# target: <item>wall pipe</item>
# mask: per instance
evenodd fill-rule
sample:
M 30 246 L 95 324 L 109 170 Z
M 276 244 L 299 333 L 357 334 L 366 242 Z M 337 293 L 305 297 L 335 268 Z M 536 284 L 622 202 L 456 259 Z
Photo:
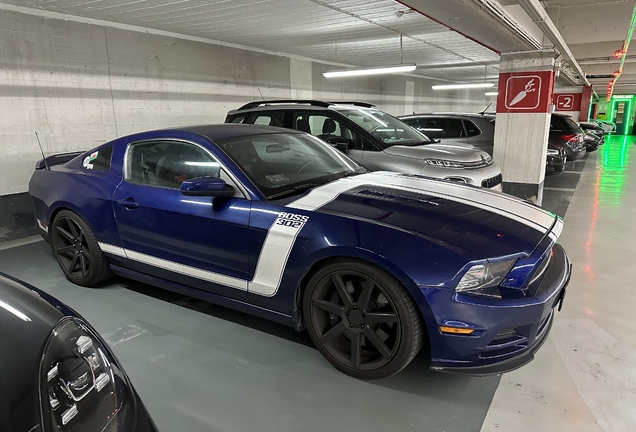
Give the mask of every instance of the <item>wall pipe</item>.
M 519 0 L 519 3 L 525 11 L 539 28 L 554 45 L 564 58 L 572 67 L 586 85 L 591 86 L 583 71 L 558 30 L 539 1 L 540 0 Z

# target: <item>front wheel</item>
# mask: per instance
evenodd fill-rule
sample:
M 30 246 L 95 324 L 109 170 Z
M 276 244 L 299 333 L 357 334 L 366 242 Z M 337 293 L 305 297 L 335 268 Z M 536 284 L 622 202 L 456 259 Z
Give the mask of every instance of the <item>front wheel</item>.
M 362 379 L 378 379 L 388 377 L 401 371 L 415 356 L 421 348 L 423 339 L 421 318 L 414 300 L 398 280 L 384 270 L 362 262 L 344 260 L 336 263 L 329 264 L 317 271 L 308 283 L 303 302 L 303 310 L 310 336 L 318 349 L 329 362 L 339 370 L 351 376 Z
M 51 226 L 50 234 L 51 246 L 59 265 L 66 276 L 73 283 L 84 286 L 93 287 L 108 279 L 111 275 L 109 266 L 91 230 L 78 215 L 68 210 L 62 210 L 56 216 Z

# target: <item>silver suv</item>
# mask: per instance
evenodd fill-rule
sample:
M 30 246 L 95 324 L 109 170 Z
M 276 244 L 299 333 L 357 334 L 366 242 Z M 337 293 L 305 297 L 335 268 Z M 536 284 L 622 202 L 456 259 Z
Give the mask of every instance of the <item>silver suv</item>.
M 227 113 L 225 123 L 243 123 L 276 126 L 307 132 L 338 148 L 370 170 L 397 171 L 445 179 L 500 190 L 502 181 L 501 171 L 490 155 L 471 145 L 454 143 L 447 145 L 431 139 L 392 116 L 369 104 L 357 102 L 329 102 L 310 100 L 285 100 L 252 102 Z

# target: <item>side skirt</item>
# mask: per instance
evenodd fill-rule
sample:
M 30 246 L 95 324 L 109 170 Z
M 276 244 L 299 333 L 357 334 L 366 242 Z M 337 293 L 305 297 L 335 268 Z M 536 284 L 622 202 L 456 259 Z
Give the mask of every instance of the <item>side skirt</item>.
M 111 264 L 109 268 L 117 275 L 168 290 L 222 306 L 261 317 L 273 321 L 298 329 L 295 317 L 260 307 L 238 300 L 222 296 L 212 293 L 172 282 Z

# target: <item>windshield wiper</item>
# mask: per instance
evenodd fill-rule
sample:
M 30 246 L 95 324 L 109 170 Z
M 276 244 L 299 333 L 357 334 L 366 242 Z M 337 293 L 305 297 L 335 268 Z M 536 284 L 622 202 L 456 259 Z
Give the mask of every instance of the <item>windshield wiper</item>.
M 302 184 L 297 186 L 292 189 L 268 196 L 267 197 L 268 200 L 278 198 L 280 198 L 284 196 L 293 195 L 306 190 L 311 189 L 315 187 L 321 185 L 317 183 L 305 183 L 307 184 Z

